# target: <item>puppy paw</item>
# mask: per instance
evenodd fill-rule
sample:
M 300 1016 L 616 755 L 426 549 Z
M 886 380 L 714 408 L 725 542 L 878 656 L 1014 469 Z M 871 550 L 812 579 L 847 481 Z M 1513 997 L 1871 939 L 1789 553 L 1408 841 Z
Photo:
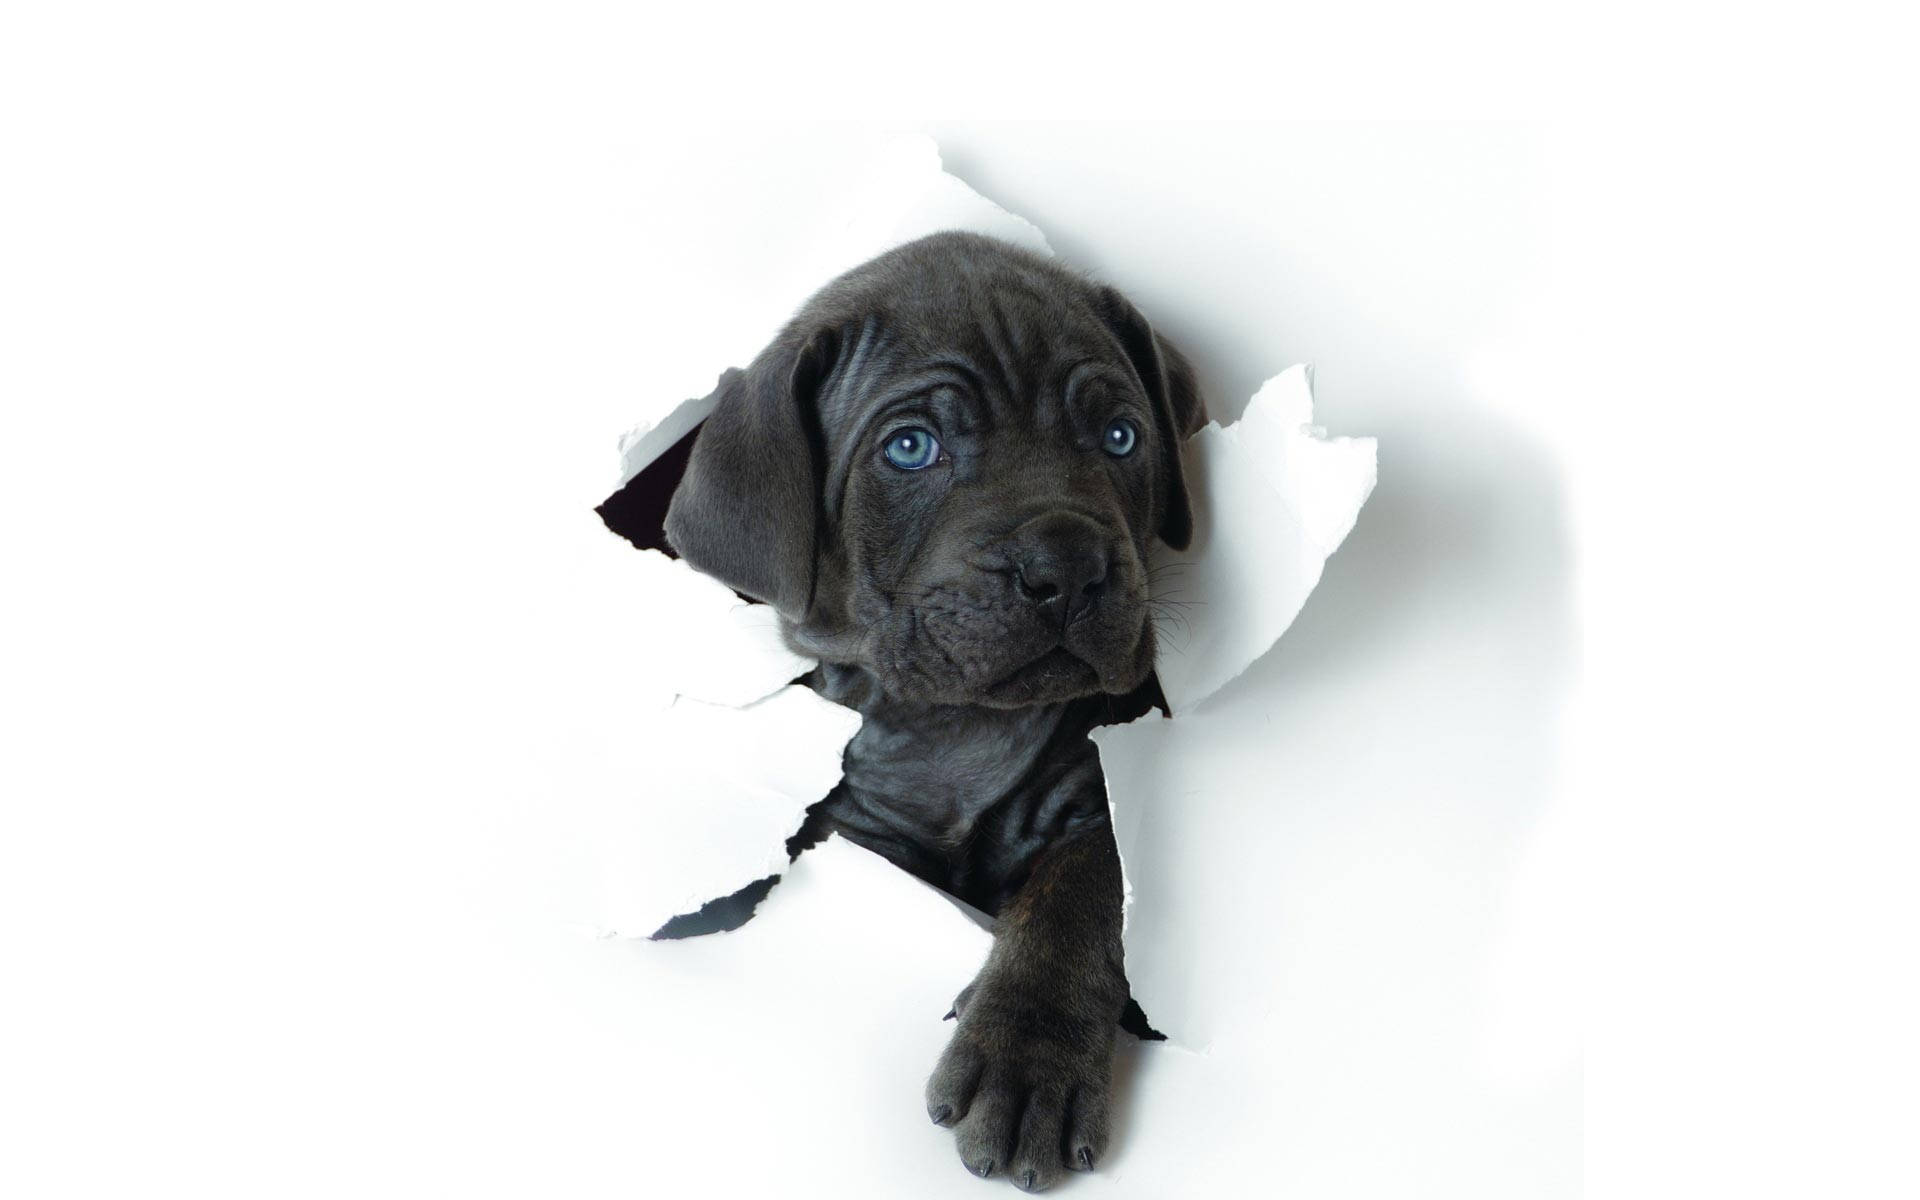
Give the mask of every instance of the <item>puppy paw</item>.
M 1004 1176 L 1026 1191 L 1040 1191 L 1058 1180 L 1064 1170 L 1093 1170 L 1107 1146 L 1115 1023 L 1106 1006 L 1050 1002 L 1016 987 L 977 981 L 955 1003 L 958 1025 L 926 1087 L 927 1111 L 934 1123 L 952 1128 L 963 1166 L 980 1177 Z

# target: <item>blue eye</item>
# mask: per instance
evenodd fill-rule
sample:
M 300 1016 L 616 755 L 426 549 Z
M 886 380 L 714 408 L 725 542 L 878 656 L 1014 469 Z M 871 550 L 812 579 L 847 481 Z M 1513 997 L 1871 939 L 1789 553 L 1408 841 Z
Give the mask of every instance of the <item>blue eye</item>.
M 1113 421 L 1108 425 L 1103 435 L 1103 448 L 1107 453 L 1116 457 L 1125 457 L 1131 453 L 1137 443 L 1137 428 L 1132 421 L 1121 418 Z
M 937 460 L 940 448 L 938 442 L 930 431 L 922 428 L 907 428 L 896 431 L 889 436 L 884 452 L 887 459 L 892 465 L 902 470 L 913 471 L 921 470 L 931 465 Z

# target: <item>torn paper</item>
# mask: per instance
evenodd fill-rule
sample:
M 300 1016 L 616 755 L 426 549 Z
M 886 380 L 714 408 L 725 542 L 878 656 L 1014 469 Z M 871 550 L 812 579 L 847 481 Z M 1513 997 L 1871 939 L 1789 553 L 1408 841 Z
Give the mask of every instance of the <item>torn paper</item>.
M 681 698 L 636 734 L 631 764 L 632 798 L 611 817 L 603 844 L 602 923 L 608 931 L 628 936 L 651 936 L 673 917 L 698 911 L 704 904 L 787 868 L 786 839 L 799 829 L 807 807 L 827 794 L 841 777 L 841 755 L 859 726 L 858 715 L 796 684 L 741 708 Z
M 644 621 L 662 635 L 646 637 L 649 675 L 677 695 L 718 705 L 744 706 L 766 697 L 812 670 L 817 662 L 790 650 L 781 638 L 776 611 L 770 606 L 741 599 L 725 585 L 655 550 L 619 556 L 630 565 L 632 595 L 645 598 Z
M 649 678 L 672 692 L 673 701 L 636 731 L 614 771 L 631 782 L 612 801 L 602 845 L 602 924 L 609 931 L 631 936 L 651 936 L 670 920 L 786 867 L 785 840 L 799 829 L 807 807 L 827 794 L 841 777 L 840 757 L 860 724 L 858 715 L 793 683 L 817 664 L 784 645 L 773 608 L 739 598 L 730 588 L 655 550 L 621 554 L 636 603 L 632 628 L 639 632 Z
M 1377 478 L 1374 438 L 1328 438 L 1313 424 L 1310 370 L 1299 365 L 1263 383 L 1239 420 L 1225 427 L 1211 422 L 1188 440 L 1183 456 L 1194 515 L 1194 537 L 1184 552 L 1156 544 L 1153 578 L 1161 641 L 1155 669 L 1173 718 L 1188 713 L 1268 651 L 1295 618 L 1321 577 L 1325 562 L 1350 531 Z M 1180 866 L 1236 891 L 1258 880 L 1233 877 L 1231 846 L 1199 844 L 1202 834 L 1181 794 L 1182 733 L 1188 724 L 1151 714 L 1130 724 L 1095 730 L 1125 885 L 1123 933 L 1131 992 L 1159 1029 L 1180 1044 L 1201 1049 L 1213 1038 L 1221 977 L 1195 969 L 1191 951 L 1196 942 L 1165 918 L 1180 911 L 1162 903 L 1169 887 L 1188 888 Z M 1155 877 L 1140 879 L 1149 863 Z
M 1207 424 L 1184 448 L 1196 532 L 1186 552 L 1155 549 L 1154 598 L 1161 643 L 1157 672 L 1174 721 L 1153 719 L 1097 732 L 1128 892 L 1127 939 L 1133 990 L 1156 1027 L 1180 1044 L 1183 1018 L 1212 1029 L 1196 998 L 1219 982 L 1191 972 L 1181 938 L 1168 935 L 1161 897 L 1186 885 L 1180 875 L 1213 868 L 1180 852 L 1184 826 L 1169 817 L 1177 800 L 1132 784 L 1162 778 L 1181 753 L 1181 719 L 1271 648 L 1300 610 L 1375 484 L 1373 439 L 1325 437 L 1314 425 L 1309 371 L 1297 366 L 1267 381 L 1234 424 Z M 784 845 L 806 811 L 839 781 L 839 754 L 858 726 L 858 717 L 788 683 L 813 664 L 781 645 L 772 609 L 744 601 L 662 553 L 665 509 L 708 401 L 688 401 L 622 440 L 622 489 L 600 509 L 609 526 L 649 552 L 635 582 L 634 603 L 647 617 L 637 625 L 659 677 L 680 697 L 652 739 L 676 759 L 669 776 L 654 782 L 638 772 L 623 834 L 610 842 L 607 927 L 636 935 L 788 867 Z M 807 255 L 805 287 L 795 284 L 792 306 L 824 282 L 907 240 L 959 227 L 1050 254 L 1041 232 L 944 174 L 930 139 L 894 142 L 856 184 L 838 222 Z M 754 356 L 774 331 L 750 316 L 725 337 L 739 346 L 733 361 L 714 363 L 707 379 Z M 1148 861 L 1171 876 L 1141 887 L 1134 874 Z M 978 965 L 953 964 L 963 981 Z
M 1319 580 L 1324 563 L 1348 533 L 1376 480 L 1375 443 L 1372 438 L 1327 438 L 1314 425 L 1310 369 L 1298 365 L 1265 382 L 1237 422 L 1225 427 L 1210 422 L 1188 441 L 1183 457 L 1194 511 L 1194 535 L 1186 551 L 1174 551 L 1156 543 L 1152 578 L 1162 637 L 1155 669 L 1171 712 L 1176 716 L 1193 708 L 1268 651 L 1294 619 Z

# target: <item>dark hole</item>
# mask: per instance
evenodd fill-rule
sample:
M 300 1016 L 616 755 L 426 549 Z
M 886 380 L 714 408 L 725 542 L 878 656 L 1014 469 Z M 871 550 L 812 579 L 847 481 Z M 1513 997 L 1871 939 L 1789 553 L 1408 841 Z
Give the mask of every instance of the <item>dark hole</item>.
M 685 473 L 699 429 L 697 425 L 599 505 L 595 509 L 609 529 L 641 549 L 653 549 L 677 557 L 667 543 L 664 532 L 664 521 L 673 494 Z
M 1143 1041 L 1154 1041 L 1167 1040 L 1166 1035 L 1151 1027 L 1143 1010 L 1136 1000 L 1129 996 L 1126 1006 L 1120 1018 L 1120 1027 Z
M 758 906 L 781 877 L 776 874 L 753 882 L 735 893 L 708 901 L 697 912 L 675 916 L 649 937 L 653 940 L 678 939 L 729 931 L 744 925 L 754 914 Z

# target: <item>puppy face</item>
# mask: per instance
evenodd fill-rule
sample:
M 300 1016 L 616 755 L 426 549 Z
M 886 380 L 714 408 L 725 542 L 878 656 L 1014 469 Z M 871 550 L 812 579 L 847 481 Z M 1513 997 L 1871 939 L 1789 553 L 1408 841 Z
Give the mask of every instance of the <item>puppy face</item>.
M 829 456 L 821 565 L 833 599 L 797 626 L 798 638 L 873 670 L 887 692 L 903 699 L 1010 706 L 1133 689 L 1153 667 L 1154 639 L 1147 606 L 1145 554 L 1169 486 L 1150 399 L 1113 339 L 1047 309 L 1052 297 L 1005 289 L 925 312 L 880 314 L 858 333 L 851 354 L 871 365 L 833 376 L 820 404 Z M 912 330 L 885 348 L 887 330 Z
M 823 659 L 865 667 L 889 695 L 908 701 L 1014 707 L 1136 688 L 1152 668 L 1155 647 L 1144 569 L 1149 538 L 1183 547 L 1191 530 L 1178 443 L 1204 420 L 1189 369 L 1117 292 L 1088 283 L 1051 262 L 975 235 L 941 233 L 885 254 L 824 288 L 746 371 L 727 374 L 669 511 L 666 536 L 693 565 L 780 609 L 794 646 Z

